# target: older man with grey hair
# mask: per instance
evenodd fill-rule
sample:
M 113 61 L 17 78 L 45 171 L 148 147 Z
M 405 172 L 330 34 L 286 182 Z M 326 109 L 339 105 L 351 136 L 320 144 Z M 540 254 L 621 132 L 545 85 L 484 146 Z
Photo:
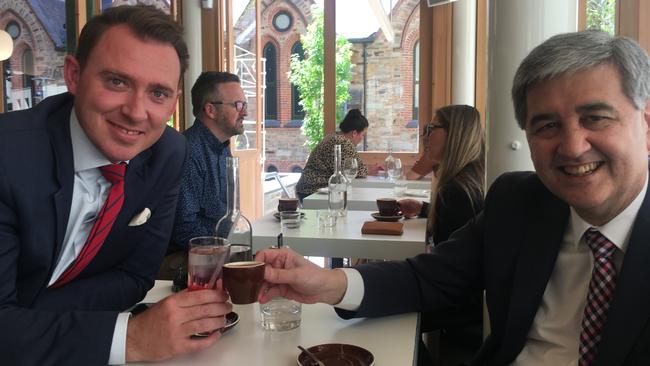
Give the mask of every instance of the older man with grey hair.
M 342 317 L 374 317 L 406 312 L 440 310 L 464 305 L 475 290 L 485 290 L 491 330 L 472 365 L 650 365 L 650 217 L 650 199 L 647 194 L 650 109 L 650 62 L 647 54 L 635 41 L 598 32 L 587 31 L 554 36 L 534 49 L 522 62 L 514 79 L 512 96 L 519 125 L 525 130 L 536 172 L 507 173 L 495 181 L 486 197 L 484 211 L 431 252 L 399 262 L 371 263 L 351 269 L 322 270 L 289 250 L 269 250 L 258 253 L 257 258 L 271 264 L 266 271 L 267 291 L 260 297 L 262 302 L 279 295 L 305 302 L 324 302 L 334 305 Z

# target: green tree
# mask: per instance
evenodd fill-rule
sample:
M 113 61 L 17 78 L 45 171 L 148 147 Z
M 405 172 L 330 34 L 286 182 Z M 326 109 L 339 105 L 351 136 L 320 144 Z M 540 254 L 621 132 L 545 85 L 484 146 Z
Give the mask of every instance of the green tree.
M 614 35 L 615 28 L 615 8 L 616 0 L 587 0 L 587 10 L 586 29 L 595 29 L 604 31 Z
M 289 77 L 290 81 L 295 84 L 300 94 L 300 103 L 305 113 L 302 129 L 303 134 L 308 138 L 305 144 L 311 151 L 324 137 L 323 93 L 324 39 L 324 16 L 323 11 L 317 8 L 313 8 L 313 21 L 308 27 L 306 33 L 301 36 L 301 44 L 305 54 L 304 60 L 300 60 L 298 54 L 293 54 L 291 58 Z M 351 66 L 351 45 L 344 37 L 339 35 L 336 39 L 336 100 L 337 122 L 343 117 L 342 105 L 349 99 L 349 87 Z

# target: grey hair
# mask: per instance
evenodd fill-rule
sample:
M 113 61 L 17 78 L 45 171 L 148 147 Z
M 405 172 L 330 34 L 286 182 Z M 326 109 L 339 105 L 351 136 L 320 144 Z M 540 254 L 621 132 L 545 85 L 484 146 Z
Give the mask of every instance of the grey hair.
M 646 52 L 636 41 L 625 37 L 613 36 L 604 32 L 591 30 L 578 32 L 561 34 L 552 37 L 533 49 L 521 63 L 514 77 L 511 93 L 514 106 L 515 116 L 520 127 L 525 128 L 527 111 L 526 106 L 527 91 L 537 83 L 551 79 L 564 74 L 572 74 L 599 66 L 605 63 L 610 63 L 618 69 L 621 77 L 623 92 L 639 110 L 645 108 L 646 103 L 650 97 L 650 61 Z

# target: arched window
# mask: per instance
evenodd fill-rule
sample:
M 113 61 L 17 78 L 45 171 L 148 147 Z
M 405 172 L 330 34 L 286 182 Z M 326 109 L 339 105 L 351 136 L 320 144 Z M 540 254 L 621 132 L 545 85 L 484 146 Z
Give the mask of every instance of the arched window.
M 264 47 L 263 52 L 263 56 L 266 60 L 265 69 L 266 73 L 265 82 L 266 80 L 265 99 L 265 119 L 271 119 L 276 120 L 278 119 L 277 86 L 277 54 L 275 46 L 269 41 Z
M 299 103 L 300 99 L 300 94 L 297 87 L 292 83 L 291 89 L 292 91 L 291 98 L 291 102 L 292 120 L 299 120 L 303 119 L 305 115 L 304 111 L 302 107 Z M 294 43 L 291 49 L 291 54 L 297 54 L 300 60 L 304 59 L 304 52 L 300 40 Z
M 418 40 L 414 45 L 413 60 L 413 95 L 412 120 L 419 120 L 419 91 L 420 69 L 419 56 L 420 48 L 420 44 Z

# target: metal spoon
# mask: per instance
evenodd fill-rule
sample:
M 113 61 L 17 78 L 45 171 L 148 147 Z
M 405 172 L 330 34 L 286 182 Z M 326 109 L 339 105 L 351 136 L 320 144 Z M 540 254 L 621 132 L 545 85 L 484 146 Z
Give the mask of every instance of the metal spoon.
M 319 365 L 317 366 L 325 366 L 325 364 L 321 361 L 311 352 L 300 345 L 297 346 L 297 347 L 304 352 L 314 361 Z

